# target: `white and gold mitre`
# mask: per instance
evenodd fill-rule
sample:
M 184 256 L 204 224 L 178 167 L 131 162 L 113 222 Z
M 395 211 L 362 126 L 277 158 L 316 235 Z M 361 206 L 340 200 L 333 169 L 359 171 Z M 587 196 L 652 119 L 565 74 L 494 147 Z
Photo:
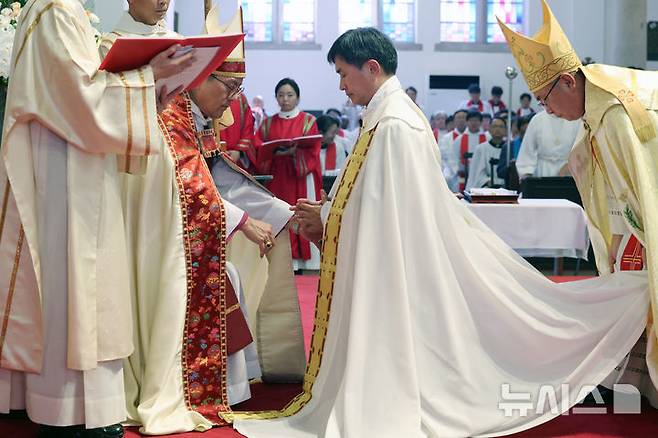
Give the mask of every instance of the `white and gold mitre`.
M 544 21 L 541 29 L 533 37 L 526 37 L 511 29 L 497 17 L 498 22 L 513 54 L 524 76 L 530 90 L 534 93 L 548 85 L 563 73 L 577 71 L 582 65 L 579 58 L 545 0 L 542 0 Z
M 216 4 L 207 14 L 205 24 L 205 33 L 208 35 L 218 35 L 239 34 L 243 33 L 243 18 L 242 9 L 240 6 L 234 17 L 225 25 L 220 24 L 219 19 L 219 9 Z M 246 77 L 246 70 L 244 41 L 241 41 L 235 48 L 220 67 L 214 73 L 219 76 L 227 77 L 242 78 Z

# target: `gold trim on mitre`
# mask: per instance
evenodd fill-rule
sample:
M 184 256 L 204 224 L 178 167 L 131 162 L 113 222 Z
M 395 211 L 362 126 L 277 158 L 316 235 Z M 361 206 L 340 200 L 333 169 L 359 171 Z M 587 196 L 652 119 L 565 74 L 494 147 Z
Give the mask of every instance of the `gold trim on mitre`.
M 499 25 L 509 45 L 510 49 L 522 72 L 530 90 L 534 93 L 550 84 L 561 74 L 575 71 L 582 66 L 579 58 L 545 0 L 542 0 L 544 21 L 541 29 L 532 37 L 526 37 L 511 29 L 497 17 Z
M 239 7 L 237 12 L 231 20 L 225 25 L 220 25 L 220 15 L 218 6 L 214 5 L 207 15 L 205 22 L 205 31 L 207 35 L 216 35 L 239 34 L 244 33 L 243 26 L 243 17 L 242 6 Z M 235 78 L 242 78 L 246 77 L 246 73 L 245 50 L 244 41 L 241 41 L 229 55 L 224 62 L 214 73 L 219 76 Z

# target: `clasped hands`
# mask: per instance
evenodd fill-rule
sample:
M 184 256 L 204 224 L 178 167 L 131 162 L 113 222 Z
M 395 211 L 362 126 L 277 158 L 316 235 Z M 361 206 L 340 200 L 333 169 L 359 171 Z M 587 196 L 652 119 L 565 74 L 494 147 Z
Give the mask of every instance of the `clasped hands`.
M 295 205 L 289 208 L 295 213 L 290 222 L 297 224 L 298 228 L 298 233 L 303 237 L 320 247 L 323 238 L 324 228 L 321 218 L 321 211 L 322 207 L 327 200 L 327 194 L 322 190 L 322 197 L 321 201 L 312 201 L 308 199 L 299 199 Z

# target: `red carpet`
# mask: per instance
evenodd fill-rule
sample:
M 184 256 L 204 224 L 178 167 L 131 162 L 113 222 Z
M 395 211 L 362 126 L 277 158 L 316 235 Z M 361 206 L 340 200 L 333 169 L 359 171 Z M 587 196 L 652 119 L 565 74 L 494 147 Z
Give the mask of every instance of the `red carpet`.
M 513 436 L 519 438 L 550 437 L 589 438 L 645 437 L 658 436 L 658 410 L 643 407 L 643 413 L 638 415 L 565 415 L 536 428 Z M 240 405 L 239 408 L 247 410 L 262 409 L 274 409 L 282 407 L 299 391 L 299 385 L 270 385 L 258 384 L 252 386 L 252 399 Z M 315 298 L 318 276 L 298 276 L 297 280 L 301 307 L 305 342 L 307 353 L 313 325 Z M 36 435 L 36 426 L 26 421 L 0 419 L 0 438 L 30 438 Z M 175 438 L 237 438 L 243 436 L 226 427 L 214 429 L 202 435 L 195 433 L 176 434 Z M 550 277 L 557 282 L 582 280 L 588 277 L 568 277 Z M 141 435 L 134 429 L 129 429 L 125 436 L 131 438 L 137 438 Z

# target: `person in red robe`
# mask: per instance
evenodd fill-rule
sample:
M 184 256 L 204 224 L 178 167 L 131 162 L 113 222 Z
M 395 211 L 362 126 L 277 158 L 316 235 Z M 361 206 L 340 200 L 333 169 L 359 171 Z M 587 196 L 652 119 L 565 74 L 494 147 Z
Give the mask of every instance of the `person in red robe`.
M 267 187 L 273 194 L 292 205 L 302 198 L 316 200 L 320 199 L 320 192 L 322 185 L 320 154 L 321 144 L 319 139 L 314 146 L 309 148 L 292 148 L 276 151 L 271 160 L 261 161 L 258 170 L 264 174 L 270 174 L 274 177 Z M 284 78 L 276 85 L 275 95 L 281 110 L 278 114 L 267 118 L 262 124 L 256 135 L 257 145 L 267 141 L 319 134 L 314 116 L 298 109 L 300 94 L 299 86 L 293 79 Z M 292 254 L 296 269 L 319 269 L 319 251 L 306 240 L 291 231 Z
M 241 94 L 238 98 L 232 100 L 229 107 L 233 117 L 234 123 L 222 130 L 221 135 L 222 141 L 226 143 L 226 150 L 231 158 L 240 166 L 251 173 L 256 172 L 256 165 L 257 161 L 256 150 L 254 143 L 254 124 L 255 120 L 251 108 L 245 95 Z

